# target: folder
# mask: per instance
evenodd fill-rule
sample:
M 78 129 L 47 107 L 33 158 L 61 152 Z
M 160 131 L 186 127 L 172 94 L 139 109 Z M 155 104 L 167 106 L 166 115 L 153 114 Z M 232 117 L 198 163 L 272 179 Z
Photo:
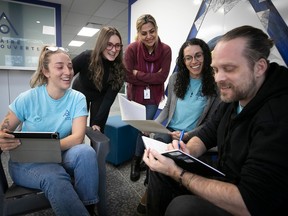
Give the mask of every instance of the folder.
M 123 121 L 132 126 L 143 132 L 165 133 L 170 133 L 170 131 L 164 126 L 162 124 L 157 122 L 153 120 L 146 120 L 146 107 L 143 105 L 127 99 L 126 95 L 122 94 L 123 93 L 118 93 L 118 97 L 120 109 L 121 117 L 122 121 Z
M 154 149 L 163 155 L 170 158 L 174 160 L 177 165 L 186 170 L 199 175 L 207 177 L 225 177 L 225 174 L 211 166 L 196 158 L 186 153 L 179 149 L 169 150 L 167 150 L 167 144 L 157 140 L 143 136 L 142 137 L 143 141 L 146 149 Z

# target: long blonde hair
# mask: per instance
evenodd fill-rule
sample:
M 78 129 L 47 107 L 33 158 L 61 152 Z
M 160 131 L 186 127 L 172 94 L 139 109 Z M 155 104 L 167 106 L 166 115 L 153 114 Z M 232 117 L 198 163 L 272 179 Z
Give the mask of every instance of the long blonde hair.
M 60 48 L 52 46 L 45 45 L 42 49 L 39 56 L 38 65 L 36 70 L 33 74 L 30 80 L 30 87 L 32 88 L 43 85 L 48 83 L 48 80 L 46 76 L 44 75 L 43 70 L 49 70 L 48 65 L 50 61 L 50 56 L 54 54 L 60 53 L 64 53 L 68 55 L 68 53 L 62 48 Z M 55 52 L 54 50 L 55 48 Z

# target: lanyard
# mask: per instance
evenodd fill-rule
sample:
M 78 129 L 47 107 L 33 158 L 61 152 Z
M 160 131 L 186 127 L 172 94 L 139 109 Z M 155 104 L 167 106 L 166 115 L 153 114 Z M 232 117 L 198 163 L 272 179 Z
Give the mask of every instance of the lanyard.
M 154 63 L 151 63 L 150 71 L 149 68 L 149 63 L 146 63 L 146 70 L 151 73 L 153 72 L 154 67 Z

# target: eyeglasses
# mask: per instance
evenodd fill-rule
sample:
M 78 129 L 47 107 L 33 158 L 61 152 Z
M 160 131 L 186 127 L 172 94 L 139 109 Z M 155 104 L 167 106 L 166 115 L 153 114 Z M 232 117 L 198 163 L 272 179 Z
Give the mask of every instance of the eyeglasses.
M 61 47 L 53 46 L 50 46 L 46 47 L 46 52 L 48 50 L 54 52 L 58 51 L 56 50 L 61 50 L 65 52 L 68 52 L 69 50 L 65 48 Z
M 118 51 L 122 49 L 123 45 L 118 43 L 116 44 L 114 44 L 110 42 L 108 42 L 106 48 L 108 50 L 112 50 L 114 46 L 115 48 L 115 50 Z
M 201 61 L 202 60 L 204 56 L 202 52 L 198 52 L 200 53 L 197 53 L 193 56 L 195 57 L 188 55 L 183 58 L 183 59 L 185 63 L 191 63 L 189 62 L 193 61 L 193 59 L 196 61 Z

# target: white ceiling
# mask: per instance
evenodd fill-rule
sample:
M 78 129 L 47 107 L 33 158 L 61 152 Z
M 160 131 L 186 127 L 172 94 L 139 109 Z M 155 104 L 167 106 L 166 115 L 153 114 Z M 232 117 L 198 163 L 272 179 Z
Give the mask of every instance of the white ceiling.
M 62 38 L 62 46 L 69 49 L 69 52 L 73 58 L 74 57 L 83 51 L 87 49 L 93 49 L 95 45 L 96 40 L 98 33 L 92 37 L 88 37 L 78 36 L 77 34 L 83 26 L 84 27 L 88 23 L 99 23 L 100 25 L 95 27 L 101 27 L 105 25 L 110 25 L 116 27 L 120 33 L 123 41 L 124 49 L 128 42 L 128 0 L 44 0 L 47 2 L 61 4 Z M 86 41 L 81 47 L 72 47 L 67 45 L 72 41 L 70 40 L 75 40 Z M 91 25 L 87 26 L 91 28 Z

